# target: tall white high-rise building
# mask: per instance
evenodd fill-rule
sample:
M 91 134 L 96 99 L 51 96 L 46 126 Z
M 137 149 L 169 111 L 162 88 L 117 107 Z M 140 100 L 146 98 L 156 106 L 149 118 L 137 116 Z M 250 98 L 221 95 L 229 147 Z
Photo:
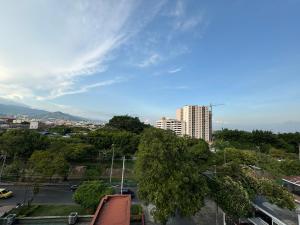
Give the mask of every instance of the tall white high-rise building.
M 183 133 L 190 136 L 194 138 L 203 139 L 208 142 L 212 142 L 212 116 L 211 111 L 210 111 L 208 106 L 207 106 L 188 105 L 176 110 L 176 119 L 185 123 L 185 129 Z
M 182 121 L 177 120 L 175 119 L 171 119 L 163 117 L 160 120 L 156 121 L 156 127 L 162 129 L 166 130 L 170 130 L 174 131 L 177 135 L 181 136 L 185 134 L 185 123 Z

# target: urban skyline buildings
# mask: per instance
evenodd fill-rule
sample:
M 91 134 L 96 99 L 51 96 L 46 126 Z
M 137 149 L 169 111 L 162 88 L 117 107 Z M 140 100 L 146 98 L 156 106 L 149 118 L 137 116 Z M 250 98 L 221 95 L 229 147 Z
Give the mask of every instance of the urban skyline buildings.
M 187 135 L 191 137 L 204 140 L 208 142 L 212 142 L 212 115 L 211 111 L 208 106 L 187 105 L 176 110 L 176 119 L 167 119 L 163 117 L 162 119 L 156 122 L 156 127 L 162 129 L 168 129 L 173 131 L 180 136 Z

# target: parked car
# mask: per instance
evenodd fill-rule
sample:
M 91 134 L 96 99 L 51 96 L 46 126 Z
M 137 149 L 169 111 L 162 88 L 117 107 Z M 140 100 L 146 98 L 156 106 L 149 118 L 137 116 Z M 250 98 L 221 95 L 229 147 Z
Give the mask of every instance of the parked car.
M 131 198 L 135 198 L 135 194 L 133 190 L 132 192 L 132 190 L 127 188 L 123 188 L 123 190 L 122 194 L 127 195 L 131 195 Z
M 75 184 L 73 185 L 71 185 L 70 188 L 71 191 L 76 191 L 79 186 L 80 185 Z
M 13 192 L 5 189 L 6 188 L 0 188 L 0 198 L 3 198 L 1 199 L 5 198 L 5 199 L 13 196 Z

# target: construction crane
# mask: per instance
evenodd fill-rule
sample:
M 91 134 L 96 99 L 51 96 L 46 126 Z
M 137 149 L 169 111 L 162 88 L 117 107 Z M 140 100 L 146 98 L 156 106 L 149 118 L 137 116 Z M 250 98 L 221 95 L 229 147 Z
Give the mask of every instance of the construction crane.
M 224 104 L 214 104 L 210 103 L 209 105 L 211 113 L 211 115 L 213 111 L 213 107 L 226 105 Z

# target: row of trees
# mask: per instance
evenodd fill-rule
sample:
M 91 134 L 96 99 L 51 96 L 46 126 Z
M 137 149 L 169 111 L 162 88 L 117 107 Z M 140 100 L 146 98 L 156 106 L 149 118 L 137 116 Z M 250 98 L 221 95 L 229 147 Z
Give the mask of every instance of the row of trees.
M 24 129 L 10 130 L 0 133 L 0 153 L 6 155 L 8 164 L 5 169 L 6 174 L 12 176 L 19 176 L 26 175 L 46 177 L 50 180 L 55 174 L 67 179 L 70 165 L 80 163 L 89 163 L 98 160 L 105 160 L 111 157 L 112 147 L 114 147 L 116 157 L 125 155 L 131 158 L 137 150 L 139 142 L 140 134 L 147 126 L 135 118 L 127 116 L 118 116 L 111 119 L 108 124 L 104 127 L 94 131 L 90 131 L 80 128 L 73 128 L 62 126 L 52 128 L 48 131 L 57 133 L 61 135 L 44 135 L 32 130 Z M 69 133 L 72 132 L 70 138 L 66 138 L 61 136 Z
M 289 153 L 298 153 L 298 146 L 300 142 L 300 132 L 293 133 L 289 133 L 275 134 L 270 131 L 255 130 L 251 132 L 244 131 L 223 129 L 223 130 L 214 132 L 214 140 L 216 144 L 220 147 L 234 147 L 240 149 L 246 149 L 250 150 L 251 149 L 255 150 L 259 149 L 262 152 L 268 153 L 272 148 L 281 149 Z
M 183 216 L 189 216 L 193 215 L 203 207 L 205 197 L 209 197 L 215 200 L 226 213 L 234 218 L 238 218 L 246 216 L 250 213 L 251 203 L 257 195 L 263 195 L 271 202 L 285 208 L 294 209 L 295 205 L 292 195 L 282 187 L 253 169 L 249 166 L 264 162 L 258 157 L 268 157 L 265 154 L 252 151 L 245 151 L 234 149 L 226 149 L 226 157 L 223 150 L 215 154 L 210 152 L 207 143 L 201 140 L 197 141 L 190 139 L 186 137 L 182 138 L 177 136 L 171 132 L 152 128 L 146 130 L 141 136 L 135 171 L 139 187 L 138 191 L 139 197 L 147 203 L 151 203 L 155 205 L 154 217 L 165 225 L 169 217 L 174 216 L 177 212 Z

